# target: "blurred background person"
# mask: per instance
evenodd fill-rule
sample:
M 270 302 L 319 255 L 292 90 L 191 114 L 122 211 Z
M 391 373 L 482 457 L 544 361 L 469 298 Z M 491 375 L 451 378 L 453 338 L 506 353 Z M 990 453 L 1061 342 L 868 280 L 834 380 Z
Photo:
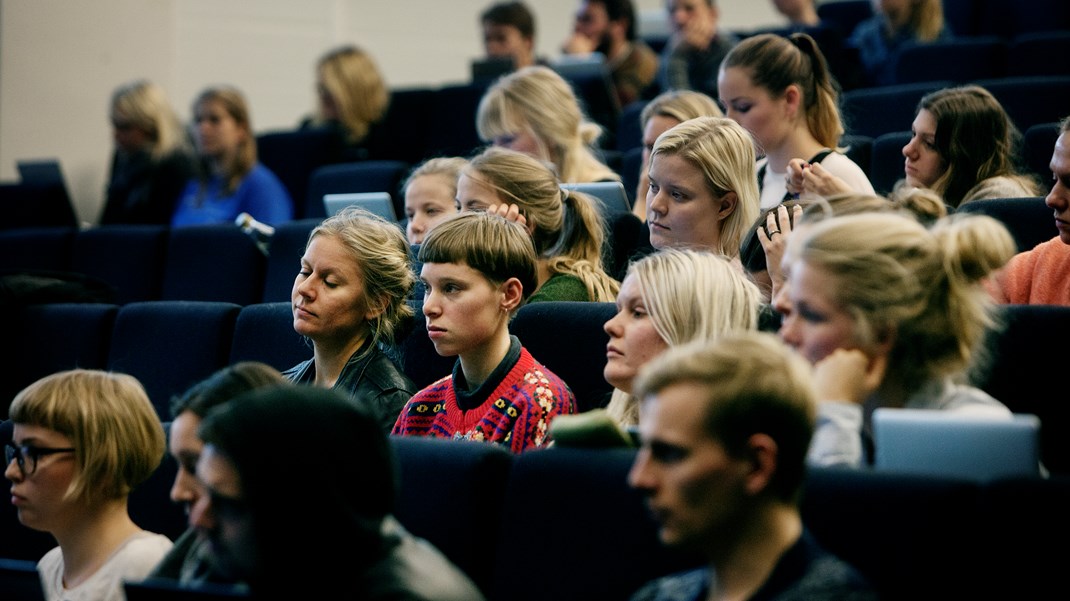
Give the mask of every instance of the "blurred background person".
M 572 34 L 566 41 L 561 50 L 566 54 L 587 54 L 598 52 L 604 56 L 621 107 L 642 98 L 655 79 L 659 62 L 657 54 L 638 37 L 634 6 L 631 0 L 582 0 L 576 12 Z
M 329 51 L 318 61 L 316 69 L 316 86 L 318 103 L 315 115 L 302 123 L 302 128 L 325 128 L 337 134 L 341 145 L 341 160 L 351 161 L 369 158 L 364 144 L 376 123 L 381 121 L 388 109 L 390 98 L 390 91 L 381 72 L 370 54 L 355 45 L 347 45 Z

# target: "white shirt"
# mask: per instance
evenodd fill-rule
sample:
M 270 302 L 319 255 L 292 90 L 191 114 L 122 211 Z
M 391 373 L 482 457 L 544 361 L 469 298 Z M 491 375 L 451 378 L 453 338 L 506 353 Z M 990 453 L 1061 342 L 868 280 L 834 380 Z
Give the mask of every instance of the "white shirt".
M 37 565 L 44 586 L 46 601 L 126 601 L 122 582 L 144 580 L 172 546 L 172 541 L 164 535 L 141 531 L 130 537 L 120 545 L 100 568 L 84 581 L 75 587 L 67 589 L 63 584 L 64 563 L 61 549 L 57 546 L 44 555 Z
M 875 194 L 875 190 L 862 169 L 848 157 L 838 152 L 833 152 L 820 162 L 822 168 L 841 179 L 857 193 Z M 762 210 L 774 207 L 783 201 L 786 193 L 786 172 L 775 172 L 767 163 L 767 158 L 762 157 L 757 164 L 758 169 L 765 165 L 764 179 L 761 183 L 760 205 Z

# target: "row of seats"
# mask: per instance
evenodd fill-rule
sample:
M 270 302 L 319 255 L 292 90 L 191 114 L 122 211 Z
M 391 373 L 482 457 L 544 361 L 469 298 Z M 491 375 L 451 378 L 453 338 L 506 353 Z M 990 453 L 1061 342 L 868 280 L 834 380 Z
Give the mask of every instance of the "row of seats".
M 15 351 L 10 360 L 0 364 L 0 383 L 3 402 L 0 418 L 5 416 L 8 404 L 18 390 L 46 374 L 75 367 L 106 369 L 133 374 L 141 380 L 162 417 L 167 418 L 169 398 L 224 366 L 242 360 L 258 360 L 284 370 L 313 355 L 305 340 L 293 332 L 290 303 L 261 303 L 242 307 L 237 304 L 189 301 L 152 301 L 122 305 L 82 303 L 54 303 L 26 307 L 13 321 L 8 344 Z M 1001 310 L 1007 328 L 992 332 L 987 345 L 992 358 L 973 374 L 974 381 L 1016 413 L 1036 414 L 1042 422 L 1041 449 L 1043 463 L 1053 473 L 1070 473 L 1070 406 L 1062 401 L 1064 393 L 1050 374 L 1059 373 L 1061 358 L 1038 345 L 1037 340 L 1070 338 L 1070 307 L 1010 305 Z M 614 303 L 550 302 L 521 307 L 510 328 L 533 355 L 572 387 L 580 412 L 605 405 L 612 389 L 603 377 L 608 337 L 602 326 L 617 312 Z M 428 337 L 419 311 L 410 328 L 400 335 L 396 360 L 419 389 L 450 373 L 455 359 L 438 355 Z
M 394 513 L 409 530 L 436 545 L 494 601 L 626 599 L 646 581 L 665 574 L 702 565 L 697 556 L 663 547 L 657 539 L 657 529 L 639 494 L 628 487 L 626 479 L 635 451 L 553 448 L 513 456 L 500 447 L 481 443 L 398 437 L 392 441 L 399 468 L 399 492 Z M 1062 585 L 1062 545 L 1070 534 L 1065 508 L 1070 501 L 1070 481 L 1065 477 L 1049 479 L 1004 479 L 983 483 L 945 478 L 824 468 L 809 470 L 802 495 L 802 519 L 821 544 L 857 567 L 880 591 L 884 599 L 935 599 L 980 597 L 1046 598 Z M 185 529 L 184 512 L 166 498 L 176 467 L 168 457 L 151 480 L 131 494 L 131 514 L 139 525 L 175 538 Z M 0 557 L 35 560 L 56 543 L 50 537 L 18 525 L 12 505 L 0 507 Z M 280 473 L 280 488 L 292 476 Z

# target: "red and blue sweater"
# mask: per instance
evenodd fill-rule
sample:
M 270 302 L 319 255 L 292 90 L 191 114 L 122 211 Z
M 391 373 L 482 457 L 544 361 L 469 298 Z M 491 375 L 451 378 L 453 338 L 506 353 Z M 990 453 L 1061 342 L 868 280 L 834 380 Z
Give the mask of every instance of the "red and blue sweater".
M 519 359 L 483 403 L 468 411 L 461 409 L 458 402 L 452 375 L 441 379 L 420 391 L 406 404 L 393 428 L 392 434 L 487 441 L 502 444 L 515 453 L 549 444 L 549 424 L 556 415 L 575 413 L 575 397 L 565 382 L 536 361 L 525 348 L 521 348 Z

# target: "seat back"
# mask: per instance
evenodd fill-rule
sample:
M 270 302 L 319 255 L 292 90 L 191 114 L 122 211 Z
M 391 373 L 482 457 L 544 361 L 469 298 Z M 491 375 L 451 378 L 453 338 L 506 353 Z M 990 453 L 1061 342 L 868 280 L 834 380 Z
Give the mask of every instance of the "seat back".
M 504 501 L 505 486 L 513 456 L 506 448 L 496 444 L 415 437 L 393 436 L 391 440 L 398 466 L 400 492 L 395 510 L 396 517 L 410 532 L 431 542 L 472 579 L 485 594 L 489 593 L 495 553 L 491 544 L 497 537 L 503 514 L 513 514 Z
M 1003 38 L 994 36 L 960 37 L 923 43 L 909 42 L 899 49 L 893 59 L 896 63 L 894 77 L 897 84 L 945 80 L 962 83 L 980 79 L 1004 77 L 1006 67 L 1007 43 Z
M 134 375 L 142 383 L 161 418 L 168 419 L 170 399 L 228 364 L 235 325 L 241 306 L 233 303 L 197 301 L 150 301 L 127 304 L 121 307 L 116 317 L 107 363 L 108 370 Z
M 398 194 L 399 187 L 410 167 L 407 162 L 391 160 L 370 160 L 329 165 L 319 168 L 312 174 L 306 199 L 305 217 L 326 218 L 326 213 L 323 198 L 326 194 L 363 192 L 389 192 L 394 199 L 396 215 L 405 215 L 403 198 Z
M 868 136 L 845 134 L 840 138 L 840 145 L 845 148 L 844 154 L 859 166 L 868 177 L 871 165 L 874 139 Z
M 479 137 L 476 125 L 476 118 L 478 105 L 487 87 L 486 83 L 474 83 L 470 84 L 448 85 L 435 90 L 429 109 L 431 122 L 427 136 L 426 149 L 423 155 L 410 162 L 414 164 L 426 158 L 441 156 L 473 156 L 483 143 Z M 404 215 L 403 209 L 397 215 Z
M 877 138 L 882 134 L 907 130 L 913 121 L 918 103 L 925 94 L 936 90 L 954 85 L 952 81 L 942 80 L 847 90 L 841 97 L 842 112 L 847 133 Z
M 119 306 L 112 304 L 80 303 L 51 303 L 24 307 L 19 313 L 11 318 L 5 340 L 11 349 L 17 349 L 8 360 L 0 363 L 0 418 L 7 418 L 10 403 L 17 392 L 42 377 L 59 371 L 77 368 L 105 369 L 114 325 Z
M 1056 60 L 1055 57 L 1064 57 L 1070 55 L 1070 31 L 1049 31 L 1028 33 L 1016 36 L 1009 42 L 1007 61 L 1007 76 L 1028 76 L 1070 75 L 1070 64 L 1062 60 Z
M 428 135 L 434 125 L 431 120 L 434 108 L 435 90 L 429 87 L 417 87 L 391 90 L 390 103 L 386 113 L 380 122 L 373 126 L 364 144 L 368 151 L 370 160 L 394 160 L 415 164 L 427 156 Z M 322 216 L 305 214 L 305 217 Z M 464 117 L 450 116 L 451 119 Z
M 1057 122 L 1067 116 L 1068 110 L 1065 100 L 1070 94 L 1070 75 L 1049 75 L 1051 76 L 1012 77 L 978 80 L 973 82 L 985 88 L 995 96 L 1020 131 L 1025 131 L 1030 127 L 1039 123 Z
M 1050 186 L 1052 172 L 1050 168 L 1050 163 L 1053 153 L 1055 144 L 1060 134 L 1060 124 L 1056 122 L 1034 124 L 1023 133 L 1023 151 L 1025 167 L 1030 172 L 1036 175 L 1045 186 Z
M 631 150 L 642 146 L 643 128 L 640 119 L 642 112 L 648 103 L 648 100 L 637 100 L 621 108 L 617 129 L 617 150 L 626 153 Z
M 24 271 L 28 270 L 67 271 L 71 269 L 73 245 L 74 238 L 77 231 L 74 227 L 34 227 L 6 229 L 0 228 L 0 271 Z
M 603 373 L 606 362 L 606 348 L 609 338 L 603 328 L 605 323 L 617 313 L 615 303 L 554 301 L 536 303 L 522 306 L 510 325 L 510 330 L 535 359 L 567 383 L 576 398 L 578 412 L 606 405 L 613 387 L 604 380 Z
M 911 133 L 899 131 L 880 135 L 874 141 L 872 146 L 871 159 L 868 175 L 871 183 L 878 194 L 884 195 L 889 193 L 897 181 L 904 178 L 904 158 L 901 149 L 910 141 Z
M 318 218 L 310 218 L 283 223 L 276 227 L 269 244 L 269 252 L 266 260 L 263 292 L 260 301 L 265 303 L 289 301 L 295 278 L 300 268 L 300 263 L 311 231 L 323 221 Z
M 258 160 L 267 167 L 276 175 L 286 188 L 295 205 L 294 219 L 300 219 L 304 217 L 300 200 L 306 197 L 311 174 L 318 167 L 337 162 L 342 159 L 342 138 L 335 132 L 325 128 L 266 132 L 256 136 Z
M 116 293 L 116 302 L 120 304 L 160 299 L 169 231 L 169 227 L 162 225 L 109 225 L 89 229 L 78 232 L 74 240 L 73 270 L 101 279 L 114 286 Z
M 1038 342 L 1042 340 L 1061 340 L 1061 336 L 1070 335 L 1070 307 L 1042 305 L 1003 305 L 1001 309 L 1001 318 L 1005 326 L 990 333 L 985 345 L 991 358 L 979 366 L 974 375 L 975 383 L 1016 413 L 1037 415 L 1041 422 L 1041 460 L 1051 473 L 1070 474 L 1070 406 L 1065 401 L 1065 391 L 1055 374 L 1060 374 L 1065 367 L 1059 355 Z
M 1027 197 L 975 200 L 961 204 L 955 211 L 961 213 L 983 214 L 998 219 L 1007 227 L 1016 242 L 1019 252 L 1029 250 L 1042 242 L 1049 240 L 1057 234 L 1051 209 L 1047 207 L 1043 197 Z
M 311 345 L 293 329 L 293 315 L 290 302 L 272 302 L 243 306 L 237 317 L 228 363 L 232 364 L 242 361 L 257 361 L 265 363 L 281 371 L 288 369 L 311 357 L 313 353 Z
M 227 302 L 242 305 L 259 302 L 263 293 L 266 258 L 253 238 L 234 225 L 220 224 L 171 228 L 169 236 L 163 274 L 161 300 L 181 300 Z

